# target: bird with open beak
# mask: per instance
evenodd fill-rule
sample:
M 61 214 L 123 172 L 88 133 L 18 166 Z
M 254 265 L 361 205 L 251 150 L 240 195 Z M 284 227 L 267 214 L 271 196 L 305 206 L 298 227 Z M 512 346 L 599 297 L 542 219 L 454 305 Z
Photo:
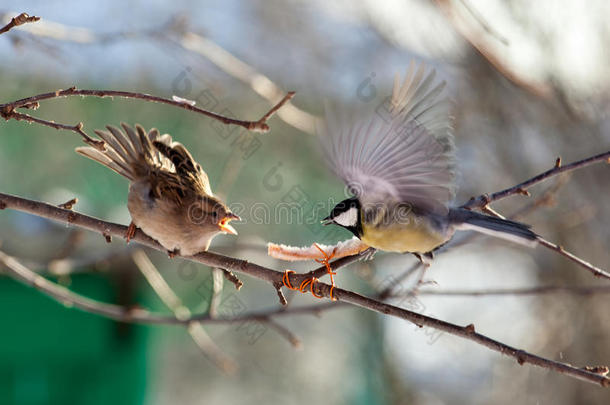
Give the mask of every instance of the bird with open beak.
M 107 126 L 107 131 L 95 131 L 98 136 L 104 140 L 106 147 L 103 152 L 93 147 L 76 147 L 77 152 L 102 164 L 130 180 L 128 207 L 132 220 L 126 235 L 128 242 L 134 235 L 137 227 L 160 243 L 171 255 L 178 254 L 189 256 L 208 249 L 212 239 L 220 233 L 238 235 L 230 222 L 234 220 L 241 220 L 221 200 L 212 193 L 208 177 L 201 167 L 183 145 L 172 140 L 171 136 L 167 134 L 161 135 L 157 129 L 152 129 L 147 133 L 142 126 L 136 124 L 135 129 L 123 123 L 122 130 L 112 126 Z

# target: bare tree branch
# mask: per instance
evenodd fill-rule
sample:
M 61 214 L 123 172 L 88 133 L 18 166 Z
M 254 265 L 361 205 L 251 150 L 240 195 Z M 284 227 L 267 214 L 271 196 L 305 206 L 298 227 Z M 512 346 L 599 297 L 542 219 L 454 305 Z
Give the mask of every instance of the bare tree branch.
M 207 59 L 225 73 L 247 85 L 257 94 L 271 104 L 275 106 L 276 100 L 284 93 L 271 79 L 226 50 L 208 38 L 194 32 L 188 31 L 188 27 L 174 16 L 168 23 L 162 26 L 149 28 L 144 30 L 112 33 L 97 33 L 86 28 L 70 26 L 55 22 L 51 24 L 41 24 L 36 31 L 29 31 L 34 35 L 50 38 L 57 40 L 82 44 L 101 43 L 105 44 L 109 42 L 127 38 L 144 37 L 154 40 L 168 42 L 173 48 L 178 47 L 201 56 Z M 292 127 L 311 134 L 315 133 L 315 123 L 316 117 L 289 102 L 278 113 L 279 118 Z M 275 112 L 272 108 L 269 113 Z
M 281 91 L 278 86 L 266 76 L 259 72 L 249 65 L 236 57 L 208 38 L 202 36 L 193 32 L 179 33 L 178 40 L 173 43 L 187 50 L 205 57 L 223 71 L 233 77 L 250 86 L 254 92 L 271 103 Z M 292 104 L 288 104 L 285 108 L 280 111 L 278 115 L 288 124 L 300 130 L 311 134 L 315 134 L 315 116 L 297 107 Z
M 334 288 L 333 295 L 337 300 L 409 321 L 421 327 L 429 327 L 476 342 L 488 348 L 516 359 L 519 364 L 527 363 L 550 369 L 569 376 L 598 384 L 605 387 L 610 386 L 610 378 L 598 373 L 541 357 L 515 348 L 492 339 L 476 332 L 474 325 L 460 326 L 398 307 L 339 288 Z M 29 200 L 0 193 L 0 208 L 9 208 L 31 213 L 35 215 L 78 226 L 97 232 L 123 237 L 128 227 L 107 222 L 48 204 Z M 209 252 L 203 252 L 193 256 L 184 258 L 213 266 L 247 274 L 266 281 L 273 285 L 280 284 L 284 273 L 243 260 L 228 257 Z M 117 312 L 115 308 L 109 308 L 107 304 L 103 304 L 103 311 L 90 300 L 89 305 L 82 305 L 85 310 L 114 318 L 122 318 L 134 322 L 188 324 L 194 321 L 223 322 L 228 320 L 210 318 L 208 314 L 194 316 L 188 319 L 178 319 L 174 317 L 161 317 L 142 310 L 129 311 L 127 315 L 124 310 Z M 37 275 L 28 277 L 27 270 L 12 258 L 2 255 L 0 259 L 12 270 L 19 280 L 37 287 L 51 283 Z M 158 243 L 141 232 L 137 232 L 132 240 L 161 251 L 166 251 Z M 314 287 L 318 296 L 330 297 L 331 285 L 319 282 Z M 297 285 L 316 271 L 305 274 L 292 274 L 289 279 L 293 285 Z M 64 288 L 59 295 L 56 290 L 57 286 L 47 286 L 52 296 L 61 301 L 66 292 Z M 265 313 L 258 316 L 254 314 L 248 315 L 248 319 L 268 320 L 269 314 Z M 340 261 L 345 264 L 350 257 L 335 260 L 333 268 Z
M 610 279 L 610 273 L 601 269 L 571 253 L 566 250 L 561 246 L 539 237 L 538 240 L 541 245 L 546 247 L 567 258 L 590 272 L 595 276 L 607 279 Z
M 68 289 L 50 281 L 32 271 L 24 266 L 14 258 L 0 251 L 0 263 L 9 270 L 9 275 L 17 280 L 38 290 L 66 306 L 80 309 L 84 311 L 102 316 L 119 321 L 126 322 L 132 321 L 132 316 L 152 322 L 161 322 L 168 317 L 154 315 L 146 310 L 135 308 L 128 308 L 118 305 L 102 303 L 73 292 Z
M 145 310 L 98 302 L 77 294 L 38 275 L 7 254 L 0 252 L 0 262 L 16 280 L 31 286 L 60 302 L 89 312 L 125 322 L 185 325 L 195 341 L 208 354 L 222 356 L 203 328 L 202 323 L 224 323 L 242 320 L 259 320 L 271 326 L 295 346 L 301 344 L 298 338 L 273 318 L 275 317 L 299 314 L 310 314 L 350 304 L 409 321 L 421 327 L 429 327 L 467 339 L 515 359 L 520 364 L 528 363 L 606 387 L 610 386 L 610 378 L 606 377 L 607 367 L 588 367 L 578 368 L 565 363 L 553 361 L 512 347 L 476 332 L 474 324 L 462 326 L 427 316 L 345 290 L 319 282 L 311 285 L 317 295 L 329 297 L 332 290 L 339 303 L 332 302 L 319 305 L 246 314 L 229 319 L 216 317 L 214 310 L 206 314 L 194 315 L 186 308 L 143 253 L 135 253 L 134 259 L 159 296 L 173 312 L 174 316 L 164 316 Z M 251 131 L 266 132 L 270 129 L 266 121 L 294 96 L 292 91 L 257 121 L 237 120 L 195 107 L 190 101 L 176 98 L 171 100 L 147 94 L 112 90 L 81 90 L 73 88 L 45 93 L 0 105 L 0 116 L 7 120 L 25 120 L 58 129 L 69 130 L 79 134 L 86 143 L 102 148 L 103 142 L 91 138 L 83 131 L 81 122 L 75 125 L 61 124 L 20 113 L 17 109 L 36 109 L 42 100 L 70 96 L 121 97 L 161 103 L 181 108 L 213 118 L 227 124 L 238 125 Z M 194 33 L 186 32 L 180 36 L 179 42 L 183 47 L 206 57 L 226 72 L 248 84 L 259 94 L 271 102 L 281 95 L 279 88 L 268 79 L 209 40 Z M 72 211 L 70 207 L 61 207 L 0 193 L 0 209 L 11 208 L 100 233 L 108 241 L 111 236 L 124 237 L 126 227 Z M 218 269 L 239 288 L 242 284 L 231 272 L 243 273 L 266 281 L 277 290 L 282 304 L 286 303 L 280 288 L 284 273 L 246 261 L 208 252 L 203 252 L 183 259 L 199 262 Z M 526 194 L 529 187 L 557 174 L 598 162 L 610 160 L 610 151 L 561 167 L 559 159 L 554 168 L 520 184 L 497 193 L 477 197 L 465 204 L 464 208 L 478 208 L 499 215 L 488 206 L 491 202 L 516 194 Z M 546 240 L 541 240 L 542 244 L 569 258 L 597 275 L 607 277 L 608 274 Z M 320 277 L 328 272 L 324 265 L 307 273 L 289 275 L 290 284 L 296 285 L 313 277 Z M 505 71 L 505 75 L 515 82 L 543 96 L 548 96 L 548 89 L 535 83 L 520 82 L 518 77 Z M 29 22 L 37 21 L 39 17 L 30 17 L 23 12 L 0 30 L 0 35 L 16 26 Z M 156 241 L 139 231 L 132 240 L 156 250 L 165 251 Z M 361 259 L 364 254 L 341 258 L 332 263 L 333 270 Z M 479 51 L 502 72 L 502 65 L 473 42 Z M 308 126 L 313 122 L 310 116 L 301 114 Z M 295 116 L 296 107 L 288 104 L 289 112 Z M 393 289 L 385 289 L 382 293 L 391 297 Z M 214 292 L 218 297 L 221 288 L 215 287 Z M 214 360 L 222 363 L 220 356 Z M 441 5 L 449 2 L 438 0 Z M 311 127 L 302 126 L 305 131 Z M 219 271 L 216 278 L 221 280 Z
M 73 131 L 79 133 L 87 143 L 95 142 L 93 144 L 101 142 L 92 139 L 82 131 L 82 123 L 72 126 L 39 119 L 28 115 L 16 112 L 15 109 L 36 105 L 43 100 L 73 96 L 118 97 L 132 99 L 137 99 L 170 105 L 184 109 L 213 118 L 223 123 L 240 126 L 250 131 L 259 132 L 266 132 L 270 129 L 266 122 L 273 114 L 293 97 L 296 92 L 288 92 L 270 111 L 265 114 L 257 121 L 244 121 L 231 118 L 202 109 L 188 103 L 181 101 L 172 100 L 148 94 L 132 92 L 111 90 L 85 90 L 72 87 L 68 89 L 45 93 L 2 104 L 0 104 L 0 116 L 6 120 L 13 119 L 29 121 L 52 127 L 56 129 L 64 129 Z
M 603 162 L 610 163 L 610 150 L 566 165 L 561 165 L 561 159 L 558 158 L 553 168 L 544 172 L 516 185 L 500 191 L 490 194 L 484 194 L 470 200 L 461 206 L 464 208 L 470 209 L 477 208 L 482 208 L 493 202 L 516 194 L 529 195 L 528 188 L 551 177 L 596 163 Z
M 34 16 L 30 16 L 26 13 L 22 13 L 17 16 L 12 18 L 9 23 L 4 26 L 0 29 L 0 35 L 7 32 L 13 28 L 27 23 L 32 23 L 40 20 L 40 17 Z
M 276 321 L 272 317 L 268 317 L 265 319 L 265 323 L 276 331 L 279 335 L 283 337 L 296 349 L 302 348 L 302 343 L 299 337 L 292 332 L 287 328 Z
M 610 273 L 602 269 L 597 267 L 590 263 L 569 252 L 562 247 L 539 236 L 538 239 L 538 243 L 543 246 L 558 253 L 559 254 L 567 258 L 593 274 L 594 276 L 607 279 L 610 279 Z M 506 218 L 493 209 L 488 204 L 482 208 L 482 211 L 499 218 L 505 219 Z
M 98 149 L 103 150 L 105 144 L 104 141 L 93 139 L 82 130 L 83 126 L 82 121 L 74 125 L 63 124 L 38 118 L 27 114 L 17 112 L 9 106 L 4 108 L 4 105 L 0 105 L 0 116 L 6 120 L 14 119 L 18 121 L 23 121 L 32 122 L 59 130 L 67 130 L 72 131 L 78 134 L 82 137 L 84 142 Z

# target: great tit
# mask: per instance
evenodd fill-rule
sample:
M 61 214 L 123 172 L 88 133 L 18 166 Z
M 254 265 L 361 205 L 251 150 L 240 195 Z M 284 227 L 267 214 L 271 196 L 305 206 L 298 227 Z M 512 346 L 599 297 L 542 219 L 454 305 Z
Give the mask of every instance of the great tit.
M 411 64 L 402 85 L 397 74 L 391 97 L 372 111 L 355 114 L 327 107 L 325 118 L 318 127 L 323 151 L 332 170 L 345 182 L 353 196 L 337 204 L 323 221 L 324 224 L 336 224 L 350 231 L 368 245 L 379 250 L 415 254 L 421 259 L 421 255 L 431 256 L 433 251 L 450 240 L 456 230 L 473 230 L 527 245 L 536 245 L 538 237 L 528 225 L 450 206 L 454 195 L 454 148 L 448 100 L 441 94 L 445 86 L 445 81 L 436 82 L 434 69 L 427 73 L 423 64 L 416 68 Z
M 94 131 L 105 143 L 105 152 L 92 147 L 77 147 L 76 152 L 98 162 L 130 180 L 128 200 L 128 209 L 131 215 L 132 223 L 126 236 L 128 240 L 135 232 L 136 227 L 157 241 L 172 254 L 178 253 L 188 256 L 207 250 L 212 239 L 219 233 L 238 234 L 228 222 L 240 219 L 218 198 L 212 192 L 207 175 L 185 147 L 177 142 L 173 142 L 171 136 L 167 134 L 161 135 L 157 129 L 152 129 L 148 133 L 138 124 L 134 129 L 125 123 L 121 124 L 123 131 L 113 126 L 107 126 L 107 131 Z

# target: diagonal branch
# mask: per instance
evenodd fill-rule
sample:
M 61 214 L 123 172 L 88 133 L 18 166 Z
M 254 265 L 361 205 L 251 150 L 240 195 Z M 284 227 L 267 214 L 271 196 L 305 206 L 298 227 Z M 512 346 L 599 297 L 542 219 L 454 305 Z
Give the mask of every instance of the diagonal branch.
M 0 251 L 0 263 L 9 271 L 9 275 L 18 281 L 34 288 L 61 303 L 68 306 L 80 309 L 84 311 L 109 318 L 115 320 L 125 322 L 131 322 L 134 317 L 153 323 L 162 322 L 167 318 L 153 314 L 147 310 L 136 308 L 127 308 L 119 305 L 103 303 L 75 293 L 64 287 L 50 281 L 27 268 L 14 258 Z
M 461 206 L 463 208 L 471 209 L 476 208 L 483 208 L 492 202 L 517 194 L 525 195 L 529 195 L 528 188 L 547 179 L 556 175 L 581 168 L 596 163 L 603 162 L 610 163 L 610 150 L 597 155 L 580 160 L 567 165 L 561 165 L 561 159 L 558 158 L 553 168 L 544 172 L 516 185 L 500 191 L 490 194 L 484 194 L 470 200 Z
M 80 122 L 75 125 L 62 124 L 42 119 L 26 114 L 17 112 L 11 107 L 5 108 L 0 107 L 0 116 L 6 120 L 14 119 L 18 121 L 22 121 L 33 122 L 59 130 L 69 130 L 78 134 L 82 137 L 84 142 L 98 149 L 103 150 L 105 144 L 104 141 L 94 139 L 89 136 L 82 130 L 83 126 L 82 122 Z
M 610 273 L 582 259 L 570 252 L 566 250 L 561 246 L 551 242 L 539 236 L 538 236 L 537 240 L 539 244 L 547 248 L 556 252 L 572 261 L 591 273 L 596 277 L 598 277 L 610 280 Z M 487 205 L 482 208 L 482 211 L 488 214 L 502 219 L 506 219 L 505 217 Z
M 211 40 L 194 32 L 180 32 L 175 40 L 166 34 L 167 38 L 172 41 L 172 45 L 181 47 L 186 50 L 200 55 L 204 57 L 223 71 L 229 75 L 237 79 L 251 87 L 253 91 L 271 103 L 281 92 L 280 88 L 270 79 Z M 286 108 L 279 112 L 280 118 L 293 127 L 310 134 L 315 134 L 315 125 L 316 117 L 290 103 Z
M 455 30 L 497 71 L 508 80 L 517 86 L 524 89 L 529 92 L 544 100 L 548 100 L 552 98 L 553 94 L 552 86 L 547 83 L 538 81 L 525 77 L 513 67 L 506 63 L 502 56 L 492 45 L 485 34 L 488 31 L 485 26 L 479 27 L 466 21 L 455 6 L 455 2 L 451 0 L 435 0 L 438 7 L 445 15 Z M 472 13 L 473 9 L 467 3 L 462 2 L 463 6 L 480 26 L 480 19 L 478 19 L 476 13 Z
M 547 240 L 543 238 L 539 237 L 538 242 L 543 246 L 558 253 L 559 254 L 567 258 L 593 274 L 594 276 L 606 279 L 610 279 L 610 273 L 609 273 L 594 265 L 584 260 L 570 252 L 566 250 L 561 246 Z
M 191 312 L 182 302 L 167 283 L 145 253 L 140 248 L 132 254 L 133 261 L 156 293 L 166 306 L 173 312 L 177 319 L 191 318 Z M 236 362 L 219 348 L 202 326 L 202 322 L 192 322 L 187 325 L 187 329 L 189 334 L 205 356 L 221 370 L 228 374 L 234 374 L 238 367 Z
M 610 386 L 610 379 L 602 373 L 597 373 L 585 368 L 578 368 L 565 363 L 558 362 L 523 351 L 497 341 L 476 332 L 474 325 L 460 326 L 398 307 L 339 288 L 334 288 L 333 295 L 337 300 L 409 321 L 421 327 L 429 327 L 467 339 L 515 359 L 521 364 L 527 363 L 558 372 L 579 379 L 598 384 L 604 387 Z M 74 225 L 100 233 L 123 237 L 128 227 L 104 221 L 72 211 L 65 210 L 49 204 L 29 200 L 0 193 L 0 208 L 9 208 L 31 213 L 35 215 Z M 279 284 L 284 273 L 243 260 L 228 257 L 209 252 L 203 252 L 185 259 L 233 271 L 247 274 L 266 281 L 273 285 Z M 207 314 L 194 316 L 187 319 L 178 319 L 174 317 L 163 317 L 138 310 L 133 310 L 128 313 L 128 321 L 137 322 L 179 324 L 189 324 L 194 321 L 223 322 L 228 320 L 211 318 Z M 36 287 L 50 283 L 45 279 L 26 277 L 23 266 L 11 258 L 3 255 L 5 265 L 13 270 L 20 280 Z M 166 251 L 158 243 L 141 232 L 137 232 L 132 240 L 160 251 Z M 117 313 L 106 307 L 102 314 L 94 305 L 87 305 L 91 312 L 113 317 L 119 316 L 126 317 L 124 311 Z M 319 282 L 315 284 L 316 295 L 330 297 L 330 285 Z M 269 319 L 269 313 L 247 315 L 249 319 Z M 296 284 L 304 279 L 303 275 L 291 274 L 291 283 Z M 63 296 L 55 294 L 55 298 L 61 301 Z M 337 303 L 330 303 L 333 307 Z

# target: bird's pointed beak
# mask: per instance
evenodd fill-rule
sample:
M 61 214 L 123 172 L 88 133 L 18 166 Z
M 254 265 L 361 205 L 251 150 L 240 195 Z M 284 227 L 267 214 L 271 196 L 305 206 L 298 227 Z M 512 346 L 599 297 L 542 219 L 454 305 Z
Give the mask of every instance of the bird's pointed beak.
M 220 221 L 218 225 L 222 232 L 229 234 L 235 235 L 239 235 L 238 234 L 234 227 L 229 224 L 230 221 L 234 220 L 241 221 L 240 217 L 232 213 L 229 213 Z
M 329 216 L 321 220 L 322 225 L 328 225 L 334 223 L 333 219 Z

